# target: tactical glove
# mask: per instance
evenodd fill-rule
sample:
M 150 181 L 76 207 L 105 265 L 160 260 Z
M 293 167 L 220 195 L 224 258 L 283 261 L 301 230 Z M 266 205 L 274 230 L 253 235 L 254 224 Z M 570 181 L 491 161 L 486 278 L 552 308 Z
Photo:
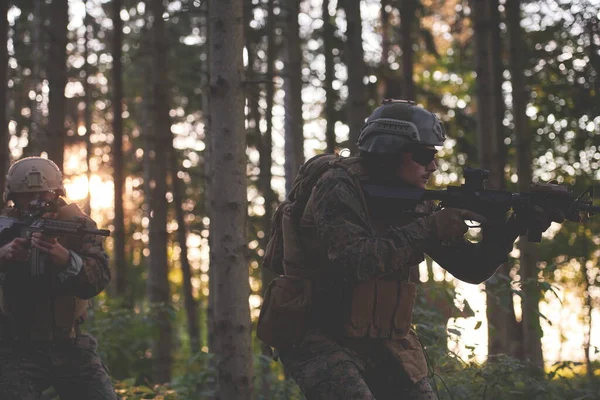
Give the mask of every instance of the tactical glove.
M 473 220 L 485 225 L 488 222 L 486 218 L 476 213 L 466 210 L 451 208 L 447 208 L 426 217 L 431 224 L 434 234 L 441 243 L 446 245 L 458 243 L 462 241 L 466 232 L 468 231 L 468 227 L 464 220 Z

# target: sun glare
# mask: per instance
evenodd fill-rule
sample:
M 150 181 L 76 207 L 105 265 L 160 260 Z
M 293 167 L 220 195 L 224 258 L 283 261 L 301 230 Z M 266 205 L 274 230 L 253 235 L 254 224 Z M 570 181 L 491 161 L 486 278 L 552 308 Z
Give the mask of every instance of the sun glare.
M 99 175 L 92 175 L 90 180 L 91 202 L 91 207 L 94 209 L 108 209 L 113 206 L 114 198 L 114 189 L 113 182 L 109 180 L 103 180 Z M 67 194 L 67 199 L 74 202 L 82 200 L 86 198 L 88 189 L 88 181 L 86 175 L 78 175 L 70 179 L 65 181 L 65 187 Z

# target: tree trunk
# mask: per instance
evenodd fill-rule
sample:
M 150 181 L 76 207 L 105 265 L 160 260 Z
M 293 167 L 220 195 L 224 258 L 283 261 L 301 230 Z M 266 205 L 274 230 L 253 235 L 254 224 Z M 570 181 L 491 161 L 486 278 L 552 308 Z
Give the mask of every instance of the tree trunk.
M 504 185 L 503 174 L 492 164 L 497 153 L 498 139 L 496 129 L 488 130 L 488 124 L 495 124 L 494 119 L 500 117 L 494 107 L 495 101 L 492 93 L 494 80 L 491 67 L 492 57 L 490 46 L 492 33 L 490 9 L 490 0 L 483 1 L 471 0 L 471 6 L 474 29 L 476 70 L 477 74 L 477 113 L 479 161 L 482 168 L 490 170 L 490 178 L 488 182 L 488 189 L 501 189 Z M 486 282 L 488 330 L 488 354 L 493 355 L 501 353 L 518 356 L 520 352 L 518 342 L 513 336 L 518 330 L 511 291 L 505 286 L 511 284 L 508 275 L 508 266 L 504 265 L 496 272 L 495 276 Z
M 183 196 L 184 191 L 182 183 L 178 175 L 177 152 L 171 143 L 170 154 L 170 162 L 171 178 L 173 190 L 173 199 L 178 227 L 177 234 L 177 238 L 180 248 L 180 259 L 183 281 L 184 303 L 187 319 L 187 325 L 190 342 L 190 346 L 192 354 L 196 354 L 200 352 L 200 335 L 198 321 L 197 305 L 193 295 L 192 278 L 192 272 L 188 257 L 187 236 L 187 230 L 184 211 L 182 207 L 184 201 Z
M 400 24 L 400 37 L 402 52 L 403 92 L 402 97 L 407 100 L 416 100 L 415 86 L 413 76 L 414 72 L 413 49 L 413 28 L 417 20 L 416 13 L 415 0 L 401 0 L 399 9 L 401 21 Z
M 167 150 L 172 147 L 172 136 L 169 117 L 167 65 L 168 50 L 163 17 L 164 7 L 162 0 L 152 0 L 149 5 L 153 21 L 151 30 L 152 44 L 152 67 L 153 103 L 154 109 L 152 113 L 153 129 L 156 148 L 154 162 L 154 169 L 155 175 L 151 178 L 154 185 L 152 192 L 151 205 L 152 218 L 150 220 L 150 268 L 148 276 L 148 298 L 151 304 L 158 307 L 155 318 L 159 327 L 158 337 L 153 344 L 153 373 L 155 382 L 167 382 L 171 379 L 172 343 L 172 329 L 169 314 L 167 309 L 170 305 L 170 297 L 168 275 L 167 242 L 168 236 L 166 227 L 167 221 L 167 204 L 166 200 L 167 182 Z
M 377 89 L 378 97 L 382 100 L 389 97 L 389 83 L 388 83 L 390 71 L 388 60 L 391 46 L 390 35 L 390 14 L 388 8 L 391 5 L 390 0 L 381 0 L 380 16 L 381 32 L 381 51 L 380 72 L 377 83 Z
M 352 153 L 357 151 L 356 143 L 367 114 L 367 108 L 365 86 L 363 82 L 366 74 L 366 69 L 364 61 L 364 56 L 362 36 L 362 23 L 360 5 L 360 0 L 344 0 L 344 7 L 346 15 L 347 24 L 345 54 L 345 62 L 348 72 L 347 88 L 348 86 L 348 97 L 347 106 L 349 133 L 349 141 L 348 145 Z
M 31 109 L 31 121 L 28 144 L 24 150 L 23 156 L 39 156 L 44 145 L 47 139 L 45 134 L 42 131 L 42 118 L 41 103 L 38 98 L 42 91 L 42 76 L 40 68 L 41 63 L 37 61 L 32 64 L 32 89 L 35 95 Z M 36 1 L 34 4 L 33 17 L 32 60 L 42 60 L 42 55 L 43 43 L 41 37 L 41 33 L 44 28 L 45 18 L 42 1 Z M 4 2 L 8 4 L 8 0 Z
M 304 146 L 302 104 L 302 55 L 299 34 L 299 26 L 298 17 L 300 4 L 300 0 L 282 0 L 282 13 L 284 25 L 284 75 L 284 86 L 285 96 L 284 100 L 285 116 L 285 166 L 286 194 L 291 190 L 291 185 L 298 172 L 299 168 L 304 162 Z
M 83 66 L 85 78 L 83 84 L 85 104 L 84 115 L 84 123 L 86 131 L 85 139 L 86 149 L 86 172 L 88 185 L 87 186 L 87 192 L 84 210 L 86 214 L 91 215 L 91 171 L 92 143 L 91 139 L 92 131 L 92 111 L 91 113 L 92 105 L 91 85 L 89 84 L 90 72 L 90 66 L 88 62 L 89 48 L 89 35 L 87 30 L 89 26 L 90 18 L 89 13 L 87 9 L 88 5 L 88 0 L 84 2 L 85 11 L 84 24 L 84 66 Z M 117 21 L 113 20 L 113 24 L 118 23 Z M 114 122 L 113 124 L 113 131 L 114 129 Z
M 122 106 L 123 99 L 122 58 L 123 24 L 120 15 L 122 7 L 122 0 L 112 0 L 114 29 L 112 41 L 113 63 L 112 75 L 113 85 L 113 97 L 112 101 L 113 111 L 113 129 L 114 139 L 112 151 L 113 157 L 114 199 L 115 214 L 114 219 L 114 244 L 116 295 L 124 298 L 127 290 L 127 268 L 125 254 L 125 225 L 123 195 L 124 189 L 124 169 Z
M 333 82 L 335 74 L 335 65 L 333 55 L 334 39 L 334 25 L 331 17 L 329 13 L 329 0 L 323 0 L 322 9 L 322 17 L 324 25 L 323 30 L 324 55 L 325 61 L 325 77 L 324 86 L 326 94 L 325 113 L 326 127 L 325 134 L 327 147 L 326 150 L 327 153 L 334 153 L 336 146 L 335 123 L 335 91 L 333 87 Z
M 209 17 L 210 27 L 210 93 L 211 129 L 214 133 L 212 146 L 214 171 L 213 180 L 221 184 L 219 190 L 211 192 L 211 207 L 214 214 L 211 227 L 213 262 L 214 294 L 215 298 L 214 309 L 217 373 L 217 397 L 221 399 L 252 399 L 253 385 L 251 334 L 251 325 L 248 298 L 250 294 L 246 236 L 247 220 L 246 143 L 244 124 L 243 53 L 244 38 L 242 2 L 232 0 L 211 0 Z
M 498 0 L 487 0 L 486 5 L 486 12 L 488 16 L 489 25 L 488 46 L 489 50 L 488 55 L 488 59 L 490 78 L 491 102 L 490 111 L 491 119 L 486 127 L 491 124 L 492 134 L 494 139 L 490 144 L 492 159 L 490 166 L 490 177 L 496 189 L 501 190 L 505 189 L 504 168 L 506 164 L 506 145 L 504 142 L 506 135 L 505 128 L 503 122 L 505 110 L 505 106 L 502 85 L 504 80 L 503 76 L 504 68 L 502 61 L 504 52 L 502 47 L 500 27 L 501 22 L 500 17 Z
M 210 12 L 210 5 L 209 1 L 204 1 L 201 8 L 205 16 L 202 28 L 206 41 L 202 48 L 205 62 L 202 64 L 201 83 L 203 89 L 202 100 L 202 105 L 204 128 L 204 136 L 206 144 L 204 152 L 204 167 L 205 187 L 204 206 L 211 225 L 214 220 L 214 211 L 211 205 L 214 183 L 213 148 L 214 136 L 212 128 L 210 109 L 210 26 L 209 18 Z M 209 277 L 209 295 L 206 313 L 207 317 L 207 343 L 210 353 L 216 353 L 215 323 L 214 314 L 216 293 L 215 284 L 215 269 L 214 254 L 211 249 L 209 253 L 209 269 L 208 273 Z M 212 234 L 209 234 L 208 240 L 209 248 L 213 249 L 213 243 Z
M 260 83 L 262 76 L 255 71 L 257 60 L 256 52 L 258 51 L 257 44 L 261 39 L 260 35 L 254 36 L 254 30 L 250 27 L 253 16 L 254 5 L 250 2 L 244 2 L 244 21 L 245 43 L 247 58 L 246 78 L 249 83 L 246 88 L 247 106 L 248 110 L 246 118 L 248 127 L 247 132 L 249 139 L 249 146 L 254 145 L 260 153 L 261 139 L 262 135 L 260 126 L 261 116 L 259 103 L 261 94 L 261 87 Z M 269 34 L 269 28 L 264 29 Z
M 4 192 L 5 184 L 5 178 L 10 157 L 10 151 L 8 146 L 9 138 L 7 108 L 7 94 L 8 88 L 7 84 L 8 76 L 8 51 L 5 45 L 0 52 L 0 82 L 2 82 L 0 89 L 0 189 Z M 8 39 L 8 21 L 7 17 L 8 9 L 8 1 L 4 1 L 0 3 L 0 43 L 7 43 Z M 0 210 L 4 207 L 3 201 L 0 195 Z
M 49 36 L 50 44 L 48 62 L 49 102 L 48 107 L 49 117 L 47 133 L 48 135 L 45 149 L 47 150 L 48 158 L 52 160 L 62 169 L 64 157 L 65 127 L 66 105 L 65 90 L 65 86 L 67 82 L 66 50 L 68 29 L 68 0 L 53 0 L 50 9 L 50 15 Z
M 520 0 L 507 0 L 505 5 L 507 29 L 509 48 L 509 66 L 511 78 L 512 94 L 512 110 L 514 127 L 516 134 L 518 183 L 519 191 L 530 191 L 530 185 L 532 181 L 532 163 L 531 130 L 526 113 L 527 101 L 524 72 L 524 37 L 521 26 Z M 541 342 L 541 329 L 539 315 L 540 288 L 537 283 L 538 277 L 537 261 L 538 257 L 536 245 L 529 242 L 524 237 L 519 241 L 520 255 L 520 273 L 523 284 L 524 297 L 522 303 L 523 356 L 543 368 L 543 356 Z

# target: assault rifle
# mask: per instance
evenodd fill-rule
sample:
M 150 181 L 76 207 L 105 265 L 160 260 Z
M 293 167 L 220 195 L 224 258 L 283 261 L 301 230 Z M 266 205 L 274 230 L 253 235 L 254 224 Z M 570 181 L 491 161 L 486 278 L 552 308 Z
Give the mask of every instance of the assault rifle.
M 387 204 L 398 201 L 404 204 L 414 204 L 426 200 L 440 200 L 440 208 L 458 208 L 472 211 L 486 217 L 491 224 L 504 222 L 508 211 L 512 209 L 519 218 L 532 218 L 532 207 L 539 206 L 545 209 L 552 208 L 559 208 L 569 221 L 580 222 L 596 213 L 600 212 L 600 206 L 592 205 L 594 194 L 592 185 L 579 196 L 575 197 L 567 187 L 556 184 L 535 184 L 535 190 L 531 192 L 517 193 L 495 190 L 489 190 L 485 188 L 485 182 L 489 176 L 489 170 L 465 168 L 464 173 L 465 183 L 459 186 L 450 186 L 445 190 L 429 190 L 417 188 L 410 188 L 371 184 L 367 183 L 363 184 L 363 190 L 369 198 L 376 199 Z M 541 232 L 537 231 L 532 222 L 528 231 L 528 241 L 533 242 L 541 242 Z M 587 193 L 588 199 L 582 199 Z
M 3 245 L 18 237 L 26 238 L 30 238 L 34 232 L 39 232 L 47 236 L 60 237 L 81 237 L 88 235 L 110 236 L 110 231 L 105 229 L 91 229 L 86 227 L 85 218 L 79 218 L 69 221 L 41 217 L 44 213 L 56 211 L 57 207 L 55 203 L 42 201 L 35 201 L 29 204 L 29 213 L 20 219 L 0 216 L 0 245 Z M 33 247 L 29 261 L 32 276 L 40 275 L 44 273 L 45 267 L 45 254 L 41 253 Z

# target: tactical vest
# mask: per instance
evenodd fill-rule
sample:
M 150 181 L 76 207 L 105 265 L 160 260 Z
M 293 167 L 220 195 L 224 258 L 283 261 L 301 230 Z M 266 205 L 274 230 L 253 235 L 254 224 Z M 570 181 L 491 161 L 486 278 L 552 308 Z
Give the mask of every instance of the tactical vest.
M 7 273 L 7 278 L 3 286 L 0 286 L 0 339 L 7 340 L 13 339 L 26 340 L 52 340 L 74 338 L 77 334 L 79 325 L 85 316 L 89 301 L 69 295 L 59 295 L 54 287 L 55 283 L 53 275 L 58 271 L 49 270 L 47 274 L 39 277 L 28 277 L 28 264 L 14 265 L 15 273 Z M 53 217 L 62 220 L 71 220 L 82 217 L 87 218 L 77 205 L 65 203 Z M 79 237 L 62 237 L 57 240 L 66 248 L 77 251 L 81 247 L 83 238 Z
M 306 219 L 305 210 L 314 186 L 324 173 L 331 168 L 343 168 L 352 178 L 360 195 L 360 201 L 365 210 L 369 210 L 357 172 L 360 167 L 360 160 L 356 158 L 341 158 L 336 155 L 327 154 L 314 157 L 304 164 L 295 180 L 288 199 L 279 206 L 274 214 L 271 233 L 263 261 L 263 266 L 281 274 L 271 282 L 266 290 L 257 328 L 257 336 L 270 346 L 282 349 L 297 344 L 309 328 L 316 327 L 347 338 L 396 339 L 404 338 L 409 333 L 415 299 L 415 285 L 397 274 L 356 283 L 350 287 L 337 282 L 326 275 L 328 261 L 319 239 L 307 237 L 299 233 L 300 221 Z M 413 260 L 416 265 L 423 258 Z M 377 226 L 373 226 L 375 233 L 379 230 Z

